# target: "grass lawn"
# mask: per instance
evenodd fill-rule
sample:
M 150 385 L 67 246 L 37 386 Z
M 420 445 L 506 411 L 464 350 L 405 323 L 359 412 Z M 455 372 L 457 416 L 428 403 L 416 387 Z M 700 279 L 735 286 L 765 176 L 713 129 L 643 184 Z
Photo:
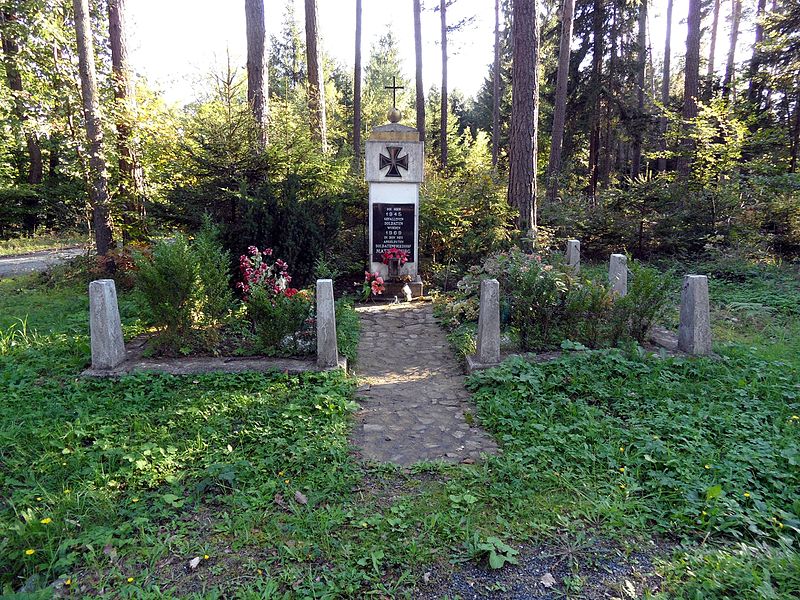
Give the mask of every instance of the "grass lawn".
M 341 374 L 283 375 L 132 376 L 115 381 L 90 381 L 76 376 L 89 359 L 85 289 L 34 286 L 33 279 L 0 282 L 0 587 L 9 596 L 25 584 L 30 597 L 61 596 L 259 598 L 463 597 L 456 571 L 475 574 L 466 591 L 499 595 L 545 554 L 560 597 L 593 597 L 596 573 L 614 570 L 598 558 L 612 552 L 616 562 L 651 561 L 652 574 L 629 583 L 640 597 L 653 587 L 661 598 L 793 598 L 800 590 L 800 281 L 789 269 L 738 268 L 712 279 L 716 347 L 722 360 L 645 359 L 635 349 L 576 353 L 544 366 L 512 361 L 469 380 L 482 422 L 503 445 L 503 454 L 477 466 L 421 465 L 411 470 L 364 466 L 352 458 L 347 441 L 355 382 Z M 135 305 L 123 294 L 120 305 L 127 336 L 141 332 Z M 487 581 L 488 559 L 496 565 L 511 562 Z M 627 583 L 620 578 L 608 585 L 622 597 Z
M 5 240 L 0 240 L 0 256 L 5 256 L 35 252 L 40 250 L 59 249 L 66 247 L 86 245 L 89 240 L 85 235 L 66 233 L 53 234 L 49 233 L 45 233 L 32 236 L 28 236 Z

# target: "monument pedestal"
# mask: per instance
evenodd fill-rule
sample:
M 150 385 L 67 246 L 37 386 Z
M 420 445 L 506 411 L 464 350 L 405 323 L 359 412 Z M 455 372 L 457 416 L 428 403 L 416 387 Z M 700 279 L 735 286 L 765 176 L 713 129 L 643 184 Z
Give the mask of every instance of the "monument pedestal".
M 422 285 L 418 278 L 419 200 L 419 188 L 424 176 L 423 142 L 419 141 L 419 132 L 414 128 L 393 123 L 373 128 L 370 138 L 366 143 L 366 179 L 369 184 L 369 270 L 380 274 L 385 280 L 385 295 L 390 298 L 394 296 L 403 297 L 402 289 L 408 279 L 413 298 L 422 296 Z M 403 252 L 406 262 L 397 268 L 394 264 L 391 274 L 387 254 L 395 255 Z

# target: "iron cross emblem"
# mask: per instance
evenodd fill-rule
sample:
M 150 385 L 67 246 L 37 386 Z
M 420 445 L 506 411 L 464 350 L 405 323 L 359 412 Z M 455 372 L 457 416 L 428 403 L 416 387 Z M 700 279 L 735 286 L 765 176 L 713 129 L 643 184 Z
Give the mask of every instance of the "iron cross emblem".
M 407 171 L 409 167 L 409 156 L 407 152 L 403 157 L 399 157 L 399 153 L 402 151 L 402 147 L 394 146 L 387 146 L 389 156 L 388 157 L 381 153 L 379 157 L 380 159 L 380 171 L 389 166 L 389 169 L 385 176 L 388 178 L 401 178 L 402 176 L 398 168 L 399 167 Z

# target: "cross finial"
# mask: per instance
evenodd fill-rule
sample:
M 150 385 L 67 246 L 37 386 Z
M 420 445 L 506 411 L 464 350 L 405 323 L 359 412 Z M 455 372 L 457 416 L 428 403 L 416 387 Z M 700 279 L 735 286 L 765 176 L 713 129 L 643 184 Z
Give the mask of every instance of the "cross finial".
M 385 89 L 390 90 L 392 90 L 393 96 L 393 107 L 395 107 L 395 109 L 397 104 L 396 99 L 396 91 L 404 89 L 404 86 L 397 86 L 396 83 L 396 76 L 393 76 L 393 85 L 391 86 L 385 86 Z

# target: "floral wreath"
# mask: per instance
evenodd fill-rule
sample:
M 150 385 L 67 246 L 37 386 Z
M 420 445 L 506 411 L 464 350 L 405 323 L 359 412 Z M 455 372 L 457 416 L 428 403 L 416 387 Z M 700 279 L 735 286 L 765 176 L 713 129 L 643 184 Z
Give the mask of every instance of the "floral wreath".
M 399 260 L 400 267 L 401 266 L 408 262 L 408 253 L 405 251 L 394 247 L 386 251 L 381 254 L 383 264 L 388 265 L 390 261 L 394 259 Z

